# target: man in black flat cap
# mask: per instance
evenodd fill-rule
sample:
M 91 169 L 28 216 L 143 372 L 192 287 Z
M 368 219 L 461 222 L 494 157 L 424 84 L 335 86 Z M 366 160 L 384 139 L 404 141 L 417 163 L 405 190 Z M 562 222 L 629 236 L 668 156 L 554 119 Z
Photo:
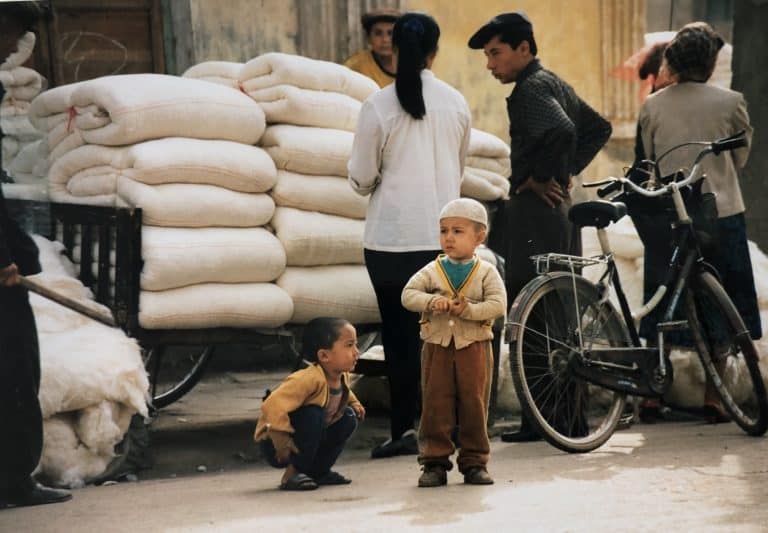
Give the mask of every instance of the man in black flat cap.
M 511 147 L 511 198 L 501 206 L 491 226 L 489 246 L 506 259 L 505 281 L 509 303 L 513 302 L 520 291 L 537 274 L 529 256 L 547 253 L 581 254 L 581 239 L 579 229 L 569 222 L 567 215 L 571 202 L 569 196 L 572 178 L 586 167 L 608 140 L 612 130 L 611 125 L 579 97 L 570 85 L 543 67 L 537 57 L 537 47 L 530 19 L 522 11 L 497 15 L 475 33 L 467 43 L 471 49 L 483 49 L 487 60 L 487 69 L 503 84 L 515 82 L 515 86 L 507 101 Z M 539 439 L 524 417 L 521 432 L 502 434 L 502 439 L 511 443 Z
M 396 64 L 392 47 L 392 32 L 394 24 L 401 15 L 399 11 L 389 8 L 382 8 L 367 12 L 361 16 L 361 23 L 368 39 L 369 49 L 363 50 L 350 57 L 345 63 L 346 66 L 371 78 L 381 87 L 388 85 L 395 80 Z

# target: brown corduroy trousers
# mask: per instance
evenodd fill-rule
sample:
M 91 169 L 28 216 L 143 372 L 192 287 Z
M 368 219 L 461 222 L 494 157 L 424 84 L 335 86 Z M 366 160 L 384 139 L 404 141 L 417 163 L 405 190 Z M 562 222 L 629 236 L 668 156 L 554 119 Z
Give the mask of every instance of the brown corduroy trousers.
M 450 435 L 457 424 L 459 428 L 458 439 L 460 447 L 457 462 L 459 471 L 463 473 L 474 467 L 486 467 L 489 459 L 490 449 L 487 427 L 488 412 L 493 366 L 493 355 L 490 341 L 480 341 L 457 351 L 452 341 L 448 347 L 425 342 L 422 351 L 422 411 L 419 429 L 419 463 L 423 465 L 440 465 L 449 470 L 453 467 L 449 457 L 457 450 Z

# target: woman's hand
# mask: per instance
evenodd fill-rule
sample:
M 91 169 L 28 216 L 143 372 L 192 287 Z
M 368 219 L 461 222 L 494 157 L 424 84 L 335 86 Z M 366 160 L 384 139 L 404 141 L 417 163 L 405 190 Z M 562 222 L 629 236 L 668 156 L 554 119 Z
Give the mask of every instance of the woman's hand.
M 365 409 L 362 404 L 358 403 L 351 405 L 351 407 L 355 413 L 356 417 L 361 421 L 363 421 L 365 417 L 366 412 Z

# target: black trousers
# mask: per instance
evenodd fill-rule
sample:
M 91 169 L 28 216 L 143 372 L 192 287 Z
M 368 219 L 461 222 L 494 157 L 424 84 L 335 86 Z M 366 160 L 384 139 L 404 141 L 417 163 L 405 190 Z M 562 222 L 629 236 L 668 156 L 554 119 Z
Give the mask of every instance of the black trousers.
M 524 192 L 518 195 L 513 194 L 501 207 L 494 218 L 489 239 L 489 246 L 505 258 L 505 283 L 510 309 L 521 290 L 537 275 L 534 263 L 529 259 L 532 255 L 555 253 L 574 255 L 582 255 L 581 230 L 568 220 L 568 212 L 572 204 L 569 199 L 552 209 L 531 192 Z M 551 388 L 554 384 L 544 376 L 537 378 L 532 375 L 531 380 L 535 382 L 533 394 L 538 395 Z M 559 413 L 554 412 L 554 406 L 545 407 L 545 414 L 556 427 Z M 564 399 L 575 395 L 575 391 L 561 391 Z M 522 430 L 529 430 L 530 424 L 523 415 Z M 578 427 L 576 431 L 583 432 L 583 427 Z
M 0 439 L 0 494 L 12 489 L 28 479 L 40 460 L 43 440 L 41 411 L 38 396 L 40 381 L 40 366 L 38 341 L 35 321 L 26 290 L 18 286 L 8 288 L 0 286 L 0 425 L 3 435 Z
M 419 393 L 420 375 L 420 348 L 419 315 L 404 308 L 401 303 L 401 294 L 410 277 L 427 264 L 435 260 L 440 250 L 405 252 L 384 252 L 364 249 L 365 263 L 376 294 L 382 321 L 382 341 L 385 354 L 386 368 L 389 384 L 391 408 L 390 415 L 392 440 L 398 439 L 405 431 L 415 428 L 415 422 L 418 418 L 420 405 Z
M 290 413 L 289 416 L 294 429 L 293 440 L 300 453 L 291 453 L 290 462 L 298 471 L 316 479 L 328 473 L 340 455 L 346 443 L 357 427 L 357 419 L 352 407 L 346 407 L 344 413 L 340 419 L 328 427 L 324 425 L 325 413 L 322 407 L 314 405 L 306 405 Z M 279 464 L 275 457 L 275 449 L 271 439 L 266 439 L 261 443 L 263 453 L 271 465 L 277 468 L 286 467 L 287 464 Z
M 568 218 L 568 211 L 572 205 L 569 199 L 552 209 L 531 192 L 525 192 L 518 195 L 512 195 L 497 212 L 494 218 L 489 237 L 489 246 L 505 258 L 505 282 L 510 308 L 521 289 L 536 276 L 534 263 L 528 258 L 533 255 L 551 253 L 581 255 L 582 250 L 580 229 L 572 224 Z

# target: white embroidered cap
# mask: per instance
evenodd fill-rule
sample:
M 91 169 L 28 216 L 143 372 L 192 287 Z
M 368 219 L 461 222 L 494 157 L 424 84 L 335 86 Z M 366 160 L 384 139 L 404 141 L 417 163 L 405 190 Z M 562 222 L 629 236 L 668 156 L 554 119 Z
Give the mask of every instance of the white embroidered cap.
M 488 216 L 485 207 L 479 202 L 470 198 L 459 198 L 450 202 L 444 206 L 439 215 L 440 220 L 450 217 L 460 217 L 482 224 L 487 228 L 488 224 Z

